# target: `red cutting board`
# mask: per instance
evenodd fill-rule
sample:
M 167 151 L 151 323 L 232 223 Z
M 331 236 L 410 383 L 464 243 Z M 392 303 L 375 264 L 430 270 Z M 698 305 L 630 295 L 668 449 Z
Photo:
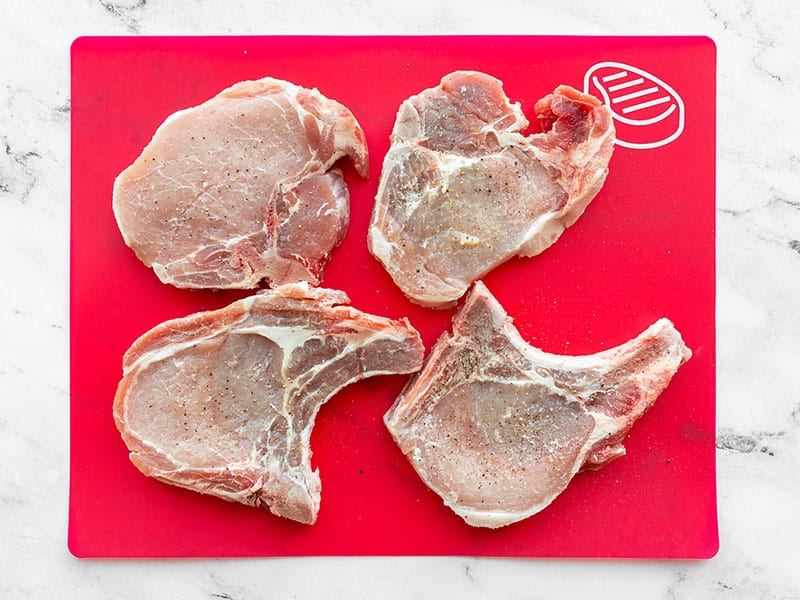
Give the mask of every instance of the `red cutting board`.
M 534 557 L 712 557 L 718 549 L 715 476 L 715 45 L 703 37 L 263 37 L 79 38 L 72 47 L 71 387 L 71 476 L 68 544 L 78 557 L 188 557 L 330 555 L 472 555 Z M 110 413 L 124 352 L 139 335 L 166 319 L 223 306 L 247 293 L 178 290 L 163 284 L 125 247 L 111 211 L 113 178 L 136 158 L 159 124 L 174 111 L 200 103 L 236 81 L 270 76 L 314 88 L 349 107 L 366 130 L 372 176 L 363 181 L 346 165 L 353 214 L 348 234 L 328 265 L 323 285 L 347 291 L 356 308 L 391 317 L 407 316 L 420 331 L 428 348 L 449 325 L 453 311 L 436 311 L 409 304 L 366 248 L 367 226 L 396 110 L 406 97 L 437 84 L 443 75 L 458 69 L 482 70 L 504 81 L 506 93 L 532 118 L 534 102 L 560 84 L 601 86 L 618 115 L 620 137 L 605 185 L 581 219 L 538 258 L 510 260 L 484 279 L 529 342 L 551 353 L 589 354 L 631 339 L 662 315 L 672 319 L 694 353 L 652 409 L 636 424 L 626 442 L 628 454 L 597 472 L 579 474 L 548 509 L 524 521 L 495 531 L 469 527 L 425 487 L 392 441 L 381 420 L 405 382 L 404 376 L 373 378 L 346 388 L 321 409 L 312 438 L 313 462 L 322 478 L 322 502 L 317 524 L 305 526 L 250 508 L 169 486 L 143 476 L 130 462 Z M 658 89 L 637 98 L 619 98 L 655 85 Z

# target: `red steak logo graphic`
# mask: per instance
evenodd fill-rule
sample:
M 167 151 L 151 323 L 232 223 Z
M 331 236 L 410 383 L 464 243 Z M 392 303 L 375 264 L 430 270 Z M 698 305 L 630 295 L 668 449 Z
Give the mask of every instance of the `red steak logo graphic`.
M 653 75 L 639 68 L 616 62 L 602 62 L 594 65 L 588 69 L 584 77 L 584 91 L 602 99 L 612 112 L 616 128 L 616 144 L 627 148 L 646 149 L 663 146 L 677 139 L 683 131 L 685 118 L 683 100 L 671 86 Z

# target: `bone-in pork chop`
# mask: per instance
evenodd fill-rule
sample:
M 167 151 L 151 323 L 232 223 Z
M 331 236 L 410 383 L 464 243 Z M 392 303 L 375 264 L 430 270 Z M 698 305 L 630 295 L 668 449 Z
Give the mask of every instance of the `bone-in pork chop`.
M 692 355 L 669 320 L 660 319 L 636 338 L 617 347 L 587 356 L 560 356 L 546 353 L 525 343 L 504 311 L 481 282 L 477 282 L 453 322 L 453 334 L 445 333 L 433 347 L 422 369 L 409 383 L 385 417 L 386 427 L 425 483 L 470 525 L 496 528 L 527 518 L 548 506 L 580 469 L 597 469 L 625 453 L 622 442 L 635 421 L 654 403 L 681 364 Z
M 609 110 L 593 97 L 562 85 L 534 106 L 543 132 L 527 136 L 521 133 L 529 124 L 519 105 L 510 103 L 499 80 L 479 72 L 455 72 L 443 78 L 440 85 L 407 99 L 399 109 L 384 163 L 368 236 L 369 249 L 411 301 L 436 308 L 451 305 L 465 293 L 471 283 L 513 256 L 534 256 L 554 243 L 566 227 L 572 225 L 599 191 L 607 175 L 614 139 L 614 126 Z
M 318 408 L 340 389 L 356 380 L 381 374 L 408 373 L 420 369 L 424 350 L 418 334 L 405 320 L 397 321 L 367 314 L 347 306 L 348 298 L 343 292 L 311 287 L 302 282 L 267 290 L 218 310 L 200 313 L 160 324 L 137 340 L 124 356 L 124 376 L 118 387 L 114 405 L 114 419 L 130 452 L 130 459 L 143 473 L 167 483 L 249 505 L 264 506 L 278 515 L 304 523 L 314 523 L 318 512 L 321 486 L 319 473 L 311 468 L 309 439 Z
M 368 158 L 363 132 L 349 109 L 317 92 L 282 81 L 270 78 L 237 83 L 201 105 L 177 112 L 166 119 L 136 161 L 119 175 L 114 186 L 113 207 L 122 236 L 144 264 L 151 267 L 163 282 L 186 288 L 256 288 L 263 279 L 272 286 L 305 280 L 317 286 L 330 252 L 341 242 L 349 223 L 349 194 L 341 172 L 330 167 L 341 157 L 349 155 L 361 176 L 367 176 Z

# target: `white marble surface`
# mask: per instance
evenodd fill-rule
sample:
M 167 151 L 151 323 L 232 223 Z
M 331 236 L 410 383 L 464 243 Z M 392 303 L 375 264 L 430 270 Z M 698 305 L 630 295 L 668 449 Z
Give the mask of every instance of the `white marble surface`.
M 445 594 L 461 598 L 733 598 L 800 599 L 800 396 L 796 385 L 800 348 L 800 114 L 795 105 L 800 83 L 800 17 L 793 1 L 598 2 L 495 0 L 487 10 L 484 3 L 455 0 L 408 0 L 387 4 L 357 0 L 322 3 L 308 1 L 198 0 L 182 3 L 163 0 L 76 0 L 61 2 L 0 0 L 0 251 L 4 286 L 0 294 L 0 598 L 199 598 L 241 600 L 253 598 L 439 598 Z M 709 34 L 718 44 L 718 481 L 721 552 L 710 561 L 556 561 L 402 557 L 186 561 L 80 561 L 66 550 L 68 458 L 69 43 L 80 34 L 275 34 L 448 33 Z

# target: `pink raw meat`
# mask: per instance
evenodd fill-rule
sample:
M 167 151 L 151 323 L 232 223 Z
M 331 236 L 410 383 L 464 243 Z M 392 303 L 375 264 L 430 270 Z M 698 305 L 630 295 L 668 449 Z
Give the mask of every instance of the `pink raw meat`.
M 349 110 L 319 93 L 278 79 L 239 82 L 201 105 L 174 113 L 162 124 L 136 161 L 119 175 L 114 185 L 113 208 L 123 237 L 144 264 L 151 267 L 163 282 L 186 288 L 256 288 L 263 279 L 272 286 L 305 280 L 317 286 L 330 253 L 341 241 L 349 224 L 349 195 L 341 171 L 331 168 L 340 157 L 349 156 L 362 177 L 369 171 L 364 133 Z
M 384 418 L 389 431 L 424 482 L 470 525 L 497 528 L 526 518 L 547 507 L 581 469 L 597 469 L 626 453 L 622 441 L 636 420 L 647 411 L 691 353 L 670 321 L 660 319 L 632 341 L 589 356 L 562 356 L 545 353 L 525 343 L 502 308 L 481 282 L 477 282 L 453 321 L 453 334 L 445 333 L 433 347 L 421 371 L 415 375 Z
M 448 307 L 464 294 L 471 283 L 513 256 L 534 256 L 554 243 L 566 227 L 572 225 L 599 191 L 607 175 L 614 139 L 614 126 L 608 109 L 593 97 L 562 85 L 535 105 L 543 133 L 527 136 L 520 133 L 529 124 L 518 104 L 510 104 L 499 80 L 480 72 L 462 71 L 449 74 L 436 86 L 406 100 L 399 109 L 392 134 L 392 143 L 384 162 L 368 237 L 369 249 L 411 301 L 431 307 Z
M 406 320 L 395 321 L 349 308 L 346 294 L 301 283 L 264 291 L 220 309 L 162 323 L 138 339 L 124 355 L 123 378 L 118 387 L 113 413 L 134 465 L 146 475 L 171 484 L 239 503 L 268 508 L 274 514 L 304 523 L 314 523 L 319 509 L 321 484 L 318 472 L 311 469 L 310 435 L 319 407 L 346 385 L 374 375 L 414 372 L 421 366 L 424 350 L 419 335 Z

